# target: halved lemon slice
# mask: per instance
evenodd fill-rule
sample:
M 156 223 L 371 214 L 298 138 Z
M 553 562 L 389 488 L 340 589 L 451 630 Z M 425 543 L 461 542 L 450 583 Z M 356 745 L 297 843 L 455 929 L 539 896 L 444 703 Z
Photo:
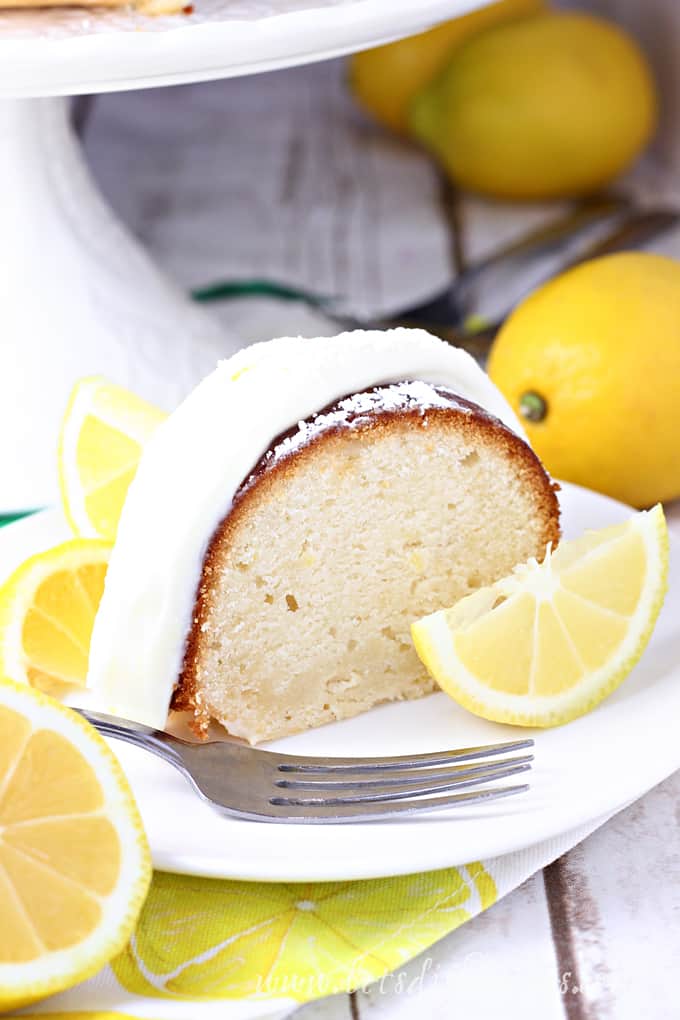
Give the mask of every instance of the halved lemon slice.
M 71 686 L 85 686 L 91 635 L 95 617 L 103 591 L 111 544 L 100 540 L 74 539 L 36 555 L 23 563 L 0 588 L 0 673 L 19 683 L 28 683 L 51 694 L 61 695 Z
M 97 537 L 113 542 L 128 488 L 134 476 L 144 444 L 166 416 L 162 411 L 126 390 L 99 377 L 82 379 L 73 390 L 62 425 L 59 447 L 59 477 L 64 511 L 75 534 L 85 537 Z
M 39 693 L 3 680 L 0 684 L 0 942 L 0 1011 L 15 1009 L 88 978 L 124 947 L 131 933 L 148 889 L 151 873 L 150 856 L 137 808 L 123 772 L 104 740 L 81 717 Z
M 468 710 L 487 719 L 526 726 L 560 725 L 592 709 L 619 685 L 637 662 L 650 637 L 666 591 L 668 566 L 668 536 L 662 509 L 658 506 L 619 525 L 586 534 L 575 541 L 563 543 L 540 563 L 533 559 L 515 568 L 511 575 L 413 624 L 412 634 L 418 655 L 441 688 Z

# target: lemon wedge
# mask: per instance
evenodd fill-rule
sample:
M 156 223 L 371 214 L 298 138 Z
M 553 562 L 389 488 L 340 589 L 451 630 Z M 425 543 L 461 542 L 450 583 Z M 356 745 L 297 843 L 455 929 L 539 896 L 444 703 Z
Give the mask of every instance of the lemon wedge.
M 39 693 L 3 680 L 0 684 L 0 938 L 0 1012 L 21 1007 L 90 977 L 126 945 L 147 892 L 151 875 L 149 851 L 135 802 L 119 765 L 104 740 L 80 716 Z
M 162 411 L 121 387 L 98 376 L 80 380 L 73 390 L 62 425 L 59 447 L 59 480 L 65 514 L 76 535 L 113 541 L 128 488 L 134 476 L 144 444 L 166 416 Z
M 465 708 L 486 719 L 525 726 L 545 727 L 562 724 L 591 710 L 623 681 L 640 657 L 652 633 L 666 591 L 668 567 L 668 536 L 662 508 L 658 506 L 630 518 L 626 523 L 591 532 L 574 541 L 563 543 L 540 563 L 533 559 L 516 567 L 511 575 L 466 597 L 453 606 L 424 617 L 412 625 L 412 635 L 419 658 L 444 691 Z
M 21 565 L 0 588 L 0 674 L 20 683 L 29 684 L 53 695 L 61 695 L 72 686 L 83 687 L 86 682 L 91 635 L 97 610 L 103 591 L 111 544 L 94 539 L 74 539 L 32 557 Z

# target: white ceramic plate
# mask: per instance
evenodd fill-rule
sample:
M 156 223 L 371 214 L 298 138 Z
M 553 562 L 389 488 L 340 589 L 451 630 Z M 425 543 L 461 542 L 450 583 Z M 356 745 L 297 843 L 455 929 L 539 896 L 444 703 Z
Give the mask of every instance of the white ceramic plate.
M 444 867 L 495 856 L 532 845 L 612 812 L 646 792 L 680 766 L 680 557 L 676 546 L 672 551 L 670 591 L 651 643 L 638 666 L 620 689 L 593 713 L 562 728 L 530 732 L 536 742 L 530 792 L 491 805 L 451 810 L 409 821 L 327 826 L 273 825 L 230 821 L 201 802 L 174 769 L 140 750 L 112 742 L 135 791 L 150 840 L 156 868 L 198 875 L 274 881 L 337 880 L 394 875 Z M 275 743 L 277 751 L 335 755 L 397 754 L 429 751 L 511 739 L 529 732 L 480 720 L 464 711 L 442 693 L 418 701 L 382 707 L 357 718 Z M 57 512 L 47 512 L 0 530 L 0 577 L 29 554 L 67 537 L 66 527 Z M 588 527 L 600 527 L 623 520 L 631 510 L 608 499 L 566 484 L 562 493 L 564 534 L 570 538 Z
M 0 11 L 0 96 L 24 97 L 99 92 L 209 80 L 264 71 L 325 59 L 378 44 L 422 30 L 437 22 L 485 5 L 491 0 L 195 0 L 193 14 L 150 18 L 126 9 L 43 8 Z

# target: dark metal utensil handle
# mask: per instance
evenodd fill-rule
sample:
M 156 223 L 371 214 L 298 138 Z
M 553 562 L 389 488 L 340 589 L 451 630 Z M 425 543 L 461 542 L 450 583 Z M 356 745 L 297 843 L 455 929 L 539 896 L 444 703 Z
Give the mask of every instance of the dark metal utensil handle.
M 644 209 L 633 212 L 604 237 L 587 247 L 575 257 L 561 266 L 558 273 L 549 273 L 536 285 L 540 286 L 551 278 L 594 258 L 641 247 L 680 223 L 680 212 L 668 209 Z M 424 328 L 450 343 L 465 349 L 480 361 L 485 360 L 495 337 L 504 320 L 491 323 L 478 331 L 471 332 L 452 324 L 420 317 L 420 310 L 413 310 L 402 318 L 383 320 L 377 328 L 388 328 L 396 326 L 407 326 Z

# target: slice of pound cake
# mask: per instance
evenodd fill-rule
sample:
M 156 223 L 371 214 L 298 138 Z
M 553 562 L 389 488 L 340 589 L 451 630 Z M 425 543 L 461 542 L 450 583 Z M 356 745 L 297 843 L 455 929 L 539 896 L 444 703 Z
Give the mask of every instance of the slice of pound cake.
M 214 718 L 233 734 L 255 743 L 354 715 L 386 701 L 419 697 L 434 689 L 414 651 L 409 632 L 411 622 L 508 573 L 514 565 L 558 542 L 559 509 L 553 486 L 501 395 L 467 355 L 421 332 L 400 330 L 386 333 L 353 333 L 330 339 L 285 339 L 249 348 L 219 366 L 158 431 L 145 452 L 122 515 L 92 642 L 89 680 L 110 712 L 163 727 L 169 706 L 192 711 L 196 730 L 203 733 Z

